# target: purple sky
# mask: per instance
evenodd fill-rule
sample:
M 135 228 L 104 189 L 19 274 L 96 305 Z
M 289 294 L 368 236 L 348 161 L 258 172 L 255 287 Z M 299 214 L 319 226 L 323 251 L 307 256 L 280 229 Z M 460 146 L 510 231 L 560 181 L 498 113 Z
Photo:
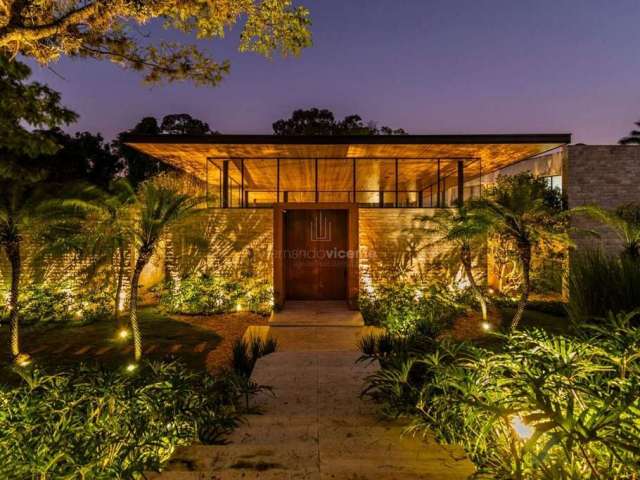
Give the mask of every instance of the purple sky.
M 62 79 L 45 69 L 34 67 L 34 78 L 48 83 L 63 94 L 63 102 L 82 116 L 70 130 L 101 131 L 108 139 L 118 132 L 132 127 L 142 116 L 187 113 L 207 121 L 211 127 L 224 133 L 271 133 L 271 123 L 296 109 L 316 106 L 333 110 L 340 117 L 354 112 L 377 123 L 406 129 L 410 133 L 463 133 L 572 132 L 576 143 L 614 143 L 631 129 L 640 116 L 640 1 L 632 0 L 296 0 L 310 8 L 313 21 L 314 46 L 297 58 L 268 60 L 253 54 L 237 54 L 235 35 L 204 43 L 218 59 L 230 58 L 232 65 L 231 73 L 219 88 L 195 87 L 187 83 L 150 87 L 143 85 L 139 76 L 108 62 L 62 60 L 52 66 Z M 156 28 L 148 29 L 156 36 L 175 36 Z

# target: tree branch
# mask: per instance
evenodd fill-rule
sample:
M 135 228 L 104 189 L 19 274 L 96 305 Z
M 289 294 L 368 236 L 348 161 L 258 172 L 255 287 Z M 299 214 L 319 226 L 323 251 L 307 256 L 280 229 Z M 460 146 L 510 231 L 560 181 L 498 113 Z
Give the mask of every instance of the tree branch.
M 0 47 L 24 41 L 28 42 L 41 40 L 52 36 L 65 30 L 69 27 L 83 22 L 90 17 L 99 13 L 100 9 L 105 6 L 107 2 L 97 1 L 69 12 L 50 23 L 42 25 L 22 25 L 14 27 L 10 25 L 0 30 Z

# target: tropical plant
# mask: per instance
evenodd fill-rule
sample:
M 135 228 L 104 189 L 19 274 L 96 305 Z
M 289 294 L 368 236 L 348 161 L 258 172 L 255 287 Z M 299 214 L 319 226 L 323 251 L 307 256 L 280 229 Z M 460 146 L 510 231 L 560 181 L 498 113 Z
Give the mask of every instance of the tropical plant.
M 481 209 L 470 209 L 463 205 L 455 209 L 441 209 L 431 216 L 423 216 L 418 219 L 427 225 L 427 230 L 438 235 L 437 244 L 443 244 L 446 251 L 441 256 L 445 259 L 461 265 L 470 287 L 481 308 L 483 321 L 487 319 L 487 301 L 484 293 L 476 281 L 473 270 L 474 255 L 479 256 L 485 249 L 487 233 L 491 225 L 490 221 Z
M 134 190 L 126 179 L 119 179 L 111 182 L 108 191 L 98 194 L 92 203 L 94 215 L 90 217 L 78 235 L 77 246 L 87 260 L 85 271 L 90 278 L 96 276 L 98 272 L 105 272 L 111 277 L 115 277 L 115 290 L 113 296 L 113 316 L 118 322 L 124 303 L 122 294 L 126 271 L 126 264 L 132 238 L 132 207 L 136 198 Z M 114 267 L 114 258 L 116 263 Z
M 447 341 L 435 342 L 430 351 L 408 352 L 401 342 L 386 357 L 381 370 L 370 376 L 365 392 L 384 403 L 384 411 L 391 415 L 410 415 L 415 420 L 409 431 L 415 434 L 433 433 L 439 441 L 461 444 L 478 468 L 478 473 L 501 479 L 632 479 L 640 466 L 640 383 L 637 378 L 640 371 L 640 331 L 637 312 L 608 315 L 601 325 L 583 327 L 575 337 L 551 336 L 542 331 L 514 332 L 506 336 L 498 336 L 503 350 L 497 352 L 467 344 L 458 344 Z
M 550 187 L 544 179 L 527 172 L 511 176 L 499 176 L 494 186 L 488 188 L 482 199 L 471 202 L 471 208 L 476 210 L 490 222 L 490 231 L 513 243 L 517 252 L 522 271 L 520 297 L 517 308 L 511 323 L 511 329 L 517 328 L 526 307 L 531 289 L 531 271 L 532 251 L 535 244 L 547 244 L 559 249 L 570 245 L 564 219 L 562 199 L 559 191 Z
M 583 322 L 599 321 L 610 312 L 618 313 L 640 308 L 640 267 L 636 259 L 626 255 L 622 256 L 615 256 L 609 255 L 600 250 L 582 249 L 571 256 L 568 285 L 569 291 L 568 311 L 572 322 L 579 324 Z
M 54 141 L 38 129 L 43 128 L 54 128 L 72 121 L 77 117 L 74 113 L 60 105 L 60 95 L 38 82 L 26 83 L 31 72 L 27 66 L 19 62 L 10 60 L 0 53 L 0 246 L 6 255 L 10 265 L 10 277 L 9 314 L 11 351 L 15 361 L 20 358 L 19 329 L 19 300 L 22 271 L 24 238 L 28 233 L 34 240 L 37 236 L 36 228 L 41 232 L 59 223 L 52 209 L 56 205 L 51 201 L 59 196 L 60 189 L 44 182 L 47 174 L 35 159 L 44 154 L 53 154 L 58 148 Z
M 623 145 L 627 145 L 640 144 L 640 130 L 634 128 L 628 135 L 624 137 L 619 140 L 619 144 Z M 634 123 L 636 127 L 640 128 L 640 121 Z
M 148 264 L 163 234 L 171 227 L 179 225 L 185 227 L 185 235 L 188 228 L 188 223 L 195 220 L 207 210 L 201 207 L 202 199 L 178 192 L 165 182 L 150 180 L 140 185 L 132 209 L 132 236 L 136 251 L 136 258 L 131 278 L 130 296 L 129 305 L 130 311 L 129 320 L 134 342 L 134 357 L 136 362 L 140 360 L 142 355 L 142 340 L 137 317 L 137 307 L 140 276 L 144 267 Z
M 232 352 L 232 367 L 235 372 L 246 377 L 250 377 L 257 361 L 264 356 L 273 353 L 277 350 L 277 341 L 271 337 L 264 339 L 260 337 L 252 337 L 247 340 L 243 338 L 238 339 L 234 342 Z
M 208 315 L 243 310 L 265 315 L 272 311 L 273 303 L 273 290 L 269 281 L 255 279 L 245 279 L 241 281 L 215 275 L 200 273 L 181 280 L 177 289 L 170 285 L 163 289 L 160 298 L 161 303 L 174 313 L 193 314 L 204 314 Z
M 140 369 L 132 373 L 124 371 L 82 366 L 52 374 L 39 370 L 18 369 L 23 381 L 0 385 L 0 478 L 140 478 L 144 471 L 159 470 L 178 446 L 199 442 L 210 444 L 223 443 L 226 436 L 239 424 L 242 396 L 233 375 L 212 376 L 205 372 L 192 371 L 177 363 L 142 363 Z
M 419 328 L 423 331 L 429 331 L 431 336 L 437 336 L 445 327 L 449 325 L 455 316 L 464 311 L 465 305 L 460 301 L 459 292 L 453 292 L 434 286 L 427 289 L 405 283 L 377 286 L 372 292 L 361 292 L 359 299 L 359 306 L 366 324 L 384 327 L 390 333 L 405 335 L 410 335 Z
M 598 206 L 593 205 L 576 207 L 571 210 L 571 214 L 585 214 L 590 217 L 601 222 L 610 228 L 622 242 L 622 250 L 621 254 L 636 260 L 640 260 L 640 204 L 629 203 L 621 206 L 613 210 L 608 210 Z
M 250 51 L 269 57 L 275 52 L 296 55 L 311 44 L 309 12 L 303 6 L 293 7 L 291 0 L 239 0 L 231 2 L 203 2 L 199 0 L 168 1 L 140 0 L 133 2 L 129 0 L 40 0 L 3 2 L 0 6 L 0 53 L 30 57 L 44 65 L 57 60 L 62 56 L 108 60 L 126 68 L 144 72 L 146 82 L 189 80 L 202 85 L 217 85 L 228 72 L 230 67 L 228 61 L 215 61 L 196 45 L 185 45 L 175 41 L 155 43 L 149 40 L 151 34 L 139 31 L 138 26 L 157 20 L 165 27 L 194 35 L 201 39 L 223 38 L 230 28 L 243 19 L 239 51 Z
M 112 299 L 103 289 L 91 289 L 84 291 L 80 289 L 71 281 L 48 281 L 46 282 L 31 282 L 21 288 L 19 300 L 20 308 L 20 323 L 23 325 L 62 322 L 88 323 L 109 317 Z M 4 312 L 0 311 L 0 320 L 3 320 L 5 316 Z

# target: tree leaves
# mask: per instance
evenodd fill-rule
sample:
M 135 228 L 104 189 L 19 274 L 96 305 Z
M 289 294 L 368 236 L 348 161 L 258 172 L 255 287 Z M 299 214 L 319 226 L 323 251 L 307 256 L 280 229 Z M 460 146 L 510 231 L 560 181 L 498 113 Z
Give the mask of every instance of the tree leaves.
M 150 43 L 146 35 L 132 27 L 160 19 L 166 28 L 173 28 L 188 34 L 194 33 L 199 40 L 224 37 L 227 30 L 245 19 L 240 36 L 239 50 L 243 52 L 254 52 L 270 58 L 276 53 L 286 56 L 299 54 L 312 44 L 308 9 L 300 6 L 294 7 L 291 0 L 188 0 L 180 1 L 158 0 L 95 0 L 91 1 L 75 0 L 61 2 L 54 0 L 11 2 L 4 10 L 0 9 L 0 51 L 12 56 L 20 54 L 33 58 L 45 65 L 63 56 L 76 56 L 110 60 L 124 67 L 143 72 L 145 82 L 153 83 L 189 80 L 199 85 L 216 85 L 229 73 L 230 63 L 226 60 L 217 61 L 196 45 L 173 42 L 160 42 Z

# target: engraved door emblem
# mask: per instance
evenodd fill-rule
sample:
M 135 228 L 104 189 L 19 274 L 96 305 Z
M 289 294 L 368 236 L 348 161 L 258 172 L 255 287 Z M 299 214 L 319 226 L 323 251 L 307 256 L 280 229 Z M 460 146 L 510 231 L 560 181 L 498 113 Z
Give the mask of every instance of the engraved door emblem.
M 331 221 L 328 221 L 321 211 L 314 215 L 312 221 L 310 222 L 311 234 L 311 241 L 327 242 L 331 241 Z

